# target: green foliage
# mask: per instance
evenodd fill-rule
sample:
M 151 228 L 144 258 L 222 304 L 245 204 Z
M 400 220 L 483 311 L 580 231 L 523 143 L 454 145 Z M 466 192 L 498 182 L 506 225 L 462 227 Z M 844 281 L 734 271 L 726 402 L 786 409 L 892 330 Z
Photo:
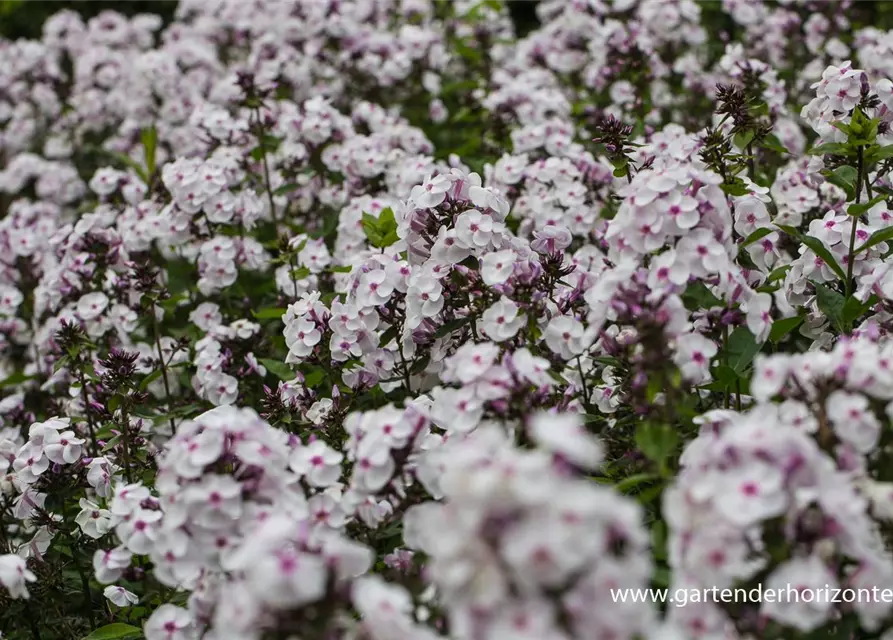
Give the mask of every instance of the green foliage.
M 85 636 L 82 640 L 135 640 L 144 637 L 140 629 L 131 625 L 120 623 L 114 623 L 102 627 Z
M 103 11 L 113 10 L 128 16 L 144 13 L 152 13 L 161 16 L 165 24 L 172 20 L 178 3 L 176 0 L 130 0 L 123 2 L 112 0 L 101 0 L 79 1 L 1 0 L 0 5 L 0 35 L 10 39 L 27 38 L 40 38 L 44 22 L 55 13 L 67 9 L 79 13 L 85 21 L 98 15 Z
M 362 221 L 362 226 L 367 238 L 372 246 L 381 249 L 388 247 L 398 241 L 397 225 L 393 211 L 389 206 L 381 211 L 377 218 L 369 214 L 363 214 Z

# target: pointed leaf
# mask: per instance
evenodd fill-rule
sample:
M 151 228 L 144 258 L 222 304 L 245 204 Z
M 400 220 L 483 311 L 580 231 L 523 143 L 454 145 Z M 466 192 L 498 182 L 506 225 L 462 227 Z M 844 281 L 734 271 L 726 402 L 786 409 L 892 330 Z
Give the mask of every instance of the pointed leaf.
M 845 303 L 844 296 L 838 292 L 822 284 L 816 284 L 816 301 L 819 308 L 838 329 L 842 329 L 843 324 L 842 320 Z
M 739 248 L 744 248 L 756 242 L 769 234 L 774 232 L 773 228 L 766 227 L 757 229 L 743 240 L 739 246 Z
M 95 630 L 82 640 L 131 640 L 142 637 L 142 632 L 139 628 L 123 623 L 112 623 Z
M 880 195 L 873 198 L 869 201 L 865 203 L 855 204 L 848 205 L 847 212 L 849 216 L 859 216 L 867 212 L 876 205 L 888 199 L 886 195 Z
M 847 155 L 849 148 L 845 143 L 834 143 L 832 142 L 819 145 L 813 148 L 809 151 L 809 155 L 824 155 L 828 154 L 833 155 Z
M 289 365 L 279 360 L 267 359 L 261 359 L 260 363 L 264 365 L 268 371 L 272 373 L 283 381 L 290 381 L 295 379 L 296 375 L 292 370 Z
M 792 331 L 801 325 L 804 321 L 804 316 L 795 316 L 788 318 L 783 318 L 773 322 L 771 329 L 770 329 L 769 340 L 774 343 L 778 343 Z
M 864 244 L 857 249 L 855 253 L 858 254 L 881 243 L 893 240 L 893 225 L 879 230 L 873 233 Z
M 842 268 L 828 249 L 819 239 L 814 237 L 805 235 L 793 227 L 785 225 L 777 225 L 779 229 L 791 236 L 799 240 L 808 247 L 828 265 L 831 270 L 842 280 L 846 280 L 846 274 Z

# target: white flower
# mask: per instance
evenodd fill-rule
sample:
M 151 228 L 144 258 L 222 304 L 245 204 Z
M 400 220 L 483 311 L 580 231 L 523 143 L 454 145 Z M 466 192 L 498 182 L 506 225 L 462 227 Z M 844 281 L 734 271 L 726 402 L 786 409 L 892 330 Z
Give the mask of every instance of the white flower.
M 53 462 L 59 464 L 71 464 L 77 461 L 81 457 L 84 440 L 76 437 L 73 431 L 66 431 L 61 433 L 53 432 L 51 437 L 49 432 L 44 441 L 44 451 L 48 459 Z
M 857 451 L 864 454 L 870 453 L 876 446 L 881 434 L 881 425 L 870 406 L 867 398 L 861 394 L 851 393 L 841 390 L 836 390 L 829 395 L 825 405 L 828 417 L 833 425 L 836 435 L 844 442 L 848 443 Z
M 600 463 L 603 457 L 603 450 L 598 441 L 586 431 L 578 415 L 569 413 L 552 413 L 540 412 L 530 419 L 529 428 L 533 440 L 538 444 L 580 467 L 587 470 L 592 470 Z
M 496 251 L 485 254 L 481 260 L 481 275 L 484 283 L 490 286 L 498 285 L 504 283 L 511 277 L 517 257 L 517 254 L 512 250 L 508 249 L 506 250 Z
M 148 554 L 152 547 L 152 542 L 157 534 L 158 524 L 162 516 L 160 511 L 139 508 L 130 514 L 128 518 L 117 523 L 115 527 L 115 532 L 127 549 L 136 554 Z
M 111 602 L 119 607 L 126 607 L 136 603 L 140 600 L 135 594 L 122 587 L 114 585 L 110 585 L 104 589 L 103 594 Z
M 788 497 L 784 491 L 782 474 L 777 468 L 767 463 L 752 462 L 743 467 L 730 470 L 717 479 L 717 509 L 728 521 L 740 526 L 745 527 L 781 514 L 788 505 Z
M 92 538 L 97 539 L 101 537 L 111 529 L 111 513 L 86 499 L 81 498 L 79 502 L 81 510 L 74 520 L 86 535 Z
M 418 207 L 424 209 L 434 207 L 442 203 L 446 197 L 446 194 L 452 185 L 450 178 L 444 175 L 428 177 L 423 184 L 413 187 L 410 194 L 410 201 Z
M 569 360 L 580 354 L 590 345 L 586 343 L 585 329 L 581 322 L 570 316 L 558 315 L 550 321 L 544 333 L 544 339 L 549 349 L 565 360 Z
M 306 416 L 314 425 L 321 425 L 333 407 L 333 401 L 328 398 L 322 398 L 315 402 L 308 410 Z
M 711 360 L 717 353 L 717 346 L 711 341 L 696 332 L 680 336 L 676 342 L 676 352 L 674 356 L 674 361 L 679 367 L 684 378 L 696 384 L 708 379 Z
M 754 334 L 757 342 L 764 342 L 768 337 L 772 324 L 772 318 L 770 313 L 772 305 L 772 298 L 770 294 L 766 293 L 757 293 L 745 303 L 747 328 Z
M 483 313 L 480 323 L 482 331 L 490 338 L 497 342 L 502 342 L 513 338 L 524 324 L 527 318 L 523 315 L 518 313 L 518 307 L 514 302 L 503 296 L 500 300 L 495 303 Z
M 146 623 L 144 629 L 146 640 L 198 640 L 199 636 L 192 615 L 185 609 L 169 604 L 164 604 L 154 611 Z
M 535 238 L 530 245 L 531 249 L 539 253 L 546 254 L 553 254 L 558 253 L 570 246 L 572 239 L 572 234 L 566 228 L 553 225 L 546 225 L 545 227 L 535 232 Z
M 27 582 L 36 582 L 36 576 L 27 568 L 25 559 L 13 554 L 7 554 L 5 555 L 0 555 L 0 585 L 6 588 L 10 596 L 14 599 L 22 598 L 29 599 L 29 593 L 27 589 Z
M 234 404 L 238 396 L 238 380 L 232 376 L 221 372 L 212 372 L 205 380 L 203 386 L 204 393 L 209 401 L 217 406 Z
M 321 334 L 314 322 L 308 318 L 304 317 L 299 317 L 288 323 L 285 329 L 284 334 L 290 353 L 300 358 L 304 358 L 312 353 L 314 348 L 321 340 Z
M 456 222 L 455 227 L 457 243 L 462 247 L 472 250 L 485 248 L 490 244 L 494 229 L 494 223 L 491 217 L 477 210 L 473 209 L 460 214 Z
M 98 169 L 90 181 L 89 186 L 92 191 L 98 195 L 105 196 L 112 194 L 117 190 L 121 179 L 124 175 L 120 171 L 107 167 Z
M 754 397 L 762 402 L 780 392 L 787 378 L 788 366 L 784 358 L 774 357 L 758 354 L 754 360 L 754 374 L 751 381 L 750 390 Z
M 218 305 L 211 302 L 204 302 L 196 307 L 189 315 L 190 321 L 204 331 L 210 331 L 222 323 L 222 316 Z
M 534 356 L 526 347 L 515 351 L 512 355 L 512 364 L 519 375 L 524 379 L 537 386 L 550 386 L 555 383 L 548 373 L 550 366 L 549 361 L 542 357 Z
M 108 306 L 109 300 L 107 296 L 101 292 L 94 292 L 85 295 L 80 298 L 77 305 L 77 310 L 78 316 L 84 320 L 91 320 L 96 318 L 102 314 Z
M 804 558 L 795 558 L 786 562 L 777 568 L 769 577 L 765 587 L 772 590 L 781 597 L 774 599 L 764 599 L 761 608 L 761 613 L 778 622 L 795 628 L 803 632 L 811 632 L 830 619 L 835 606 L 832 598 L 824 597 L 816 597 L 818 593 L 824 593 L 826 588 L 836 593 L 837 580 L 834 575 L 815 554 Z M 788 588 L 799 592 L 788 597 Z
M 21 482 L 27 484 L 31 484 L 37 481 L 40 475 L 44 473 L 49 467 L 50 461 L 44 454 L 41 448 L 30 441 L 22 447 L 17 453 L 13 463 L 13 468 L 17 475 L 17 479 Z

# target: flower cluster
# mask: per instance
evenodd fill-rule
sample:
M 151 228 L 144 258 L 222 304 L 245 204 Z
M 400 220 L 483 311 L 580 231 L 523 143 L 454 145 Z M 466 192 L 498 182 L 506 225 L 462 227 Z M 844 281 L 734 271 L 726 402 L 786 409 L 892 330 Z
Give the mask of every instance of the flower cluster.
M 0 41 L 0 632 L 12 638 L 144 637 L 148 640 L 262 640 L 299 637 L 386 640 L 891 637 L 891 603 L 688 602 L 686 607 L 617 595 L 624 589 L 872 588 L 893 581 L 893 495 L 889 427 L 893 418 L 893 69 L 883 11 L 868 3 L 647 0 L 539 1 L 534 28 L 520 32 L 505 1 L 182 0 L 172 19 L 104 11 L 89 20 L 63 10 L 45 22 L 40 40 Z

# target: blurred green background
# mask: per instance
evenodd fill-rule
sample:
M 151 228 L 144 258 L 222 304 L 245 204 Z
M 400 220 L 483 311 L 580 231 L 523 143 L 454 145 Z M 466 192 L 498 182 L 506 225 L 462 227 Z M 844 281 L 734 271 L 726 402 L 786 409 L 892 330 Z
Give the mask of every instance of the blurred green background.
M 142 13 L 154 13 L 162 16 L 166 23 L 172 19 L 177 4 L 176 0 L 91 0 L 69 1 L 21 0 L 0 0 L 0 35 L 10 39 L 25 38 L 40 38 L 42 25 L 49 16 L 63 9 L 74 9 L 87 19 L 98 14 L 103 10 L 112 9 L 127 15 Z M 518 30 L 522 35 L 537 27 L 538 22 L 535 11 L 536 0 L 516 0 L 509 3 L 509 8 Z

